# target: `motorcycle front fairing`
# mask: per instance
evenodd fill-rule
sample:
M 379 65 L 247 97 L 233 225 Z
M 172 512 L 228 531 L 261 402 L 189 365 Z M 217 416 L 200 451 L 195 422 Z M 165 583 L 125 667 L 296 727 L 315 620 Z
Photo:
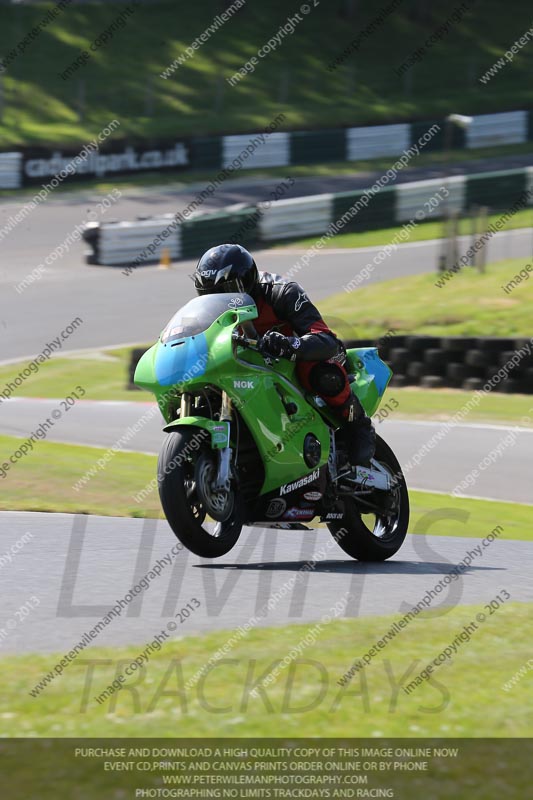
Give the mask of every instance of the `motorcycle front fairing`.
M 219 333 L 230 325 L 257 317 L 257 308 L 252 298 L 245 294 L 215 294 L 196 297 L 176 312 L 162 332 L 157 343 L 144 353 L 137 365 L 134 377 L 135 384 L 154 394 L 166 422 L 171 422 L 174 418 L 175 400 L 185 391 L 198 391 L 208 383 L 216 383 L 222 367 L 217 339 Z
M 329 427 L 318 410 L 310 406 L 294 378 L 294 365 L 287 361 L 280 361 L 267 368 L 260 353 L 248 350 L 237 356 L 233 339 L 234 329 L 257 316 L 257 308 L 252 298 L 244 294 L 220 294 L 201 296 L 191 301 L 176 314 L 165 328 L 158 342 L 139 360 L 134 379 L 136 384 L 154 393 L 167 424 L 166 432 L 182 425 L 202 426 L 215 435 L 214 421 L 191 416 L 176 419 L 176 405 L 182 392 L 199 392 L 210 385 L 225 391 L 249 428 L 264 466 L 265 477 L 261 493 L 266 493 L 305 476 L 310 470 L 303 458 L 305 437 L 310 433 L 323 444 L 317 467 L 327 464 L 329 452 Z
M 329 458 L 332 426 L 336 425 L 332 414 L 301 389 L 295 376 L 295 364 L 283 359 L 267 366 L 261 355 L 252 349 L 237 352 L 233 337 L 236 328 L 257 317 L 257 308 L 252 298 L 245 294 L 212 294 L 194 298 L 175 314 L 163 331 L 158 342 L 139 360 L 134 379 L 136 384 L 154 393 L 167 425 L 167 432 L 184 425 L 204 428 L 210 432 L 212 447 L 221 447 L 221 441 L 227 437 L 216 420 L 190 415 L 178 418 L 177 409 L 182 394 L 200 392 L 213 385 L 226 393 L 246 424 L 255 442 L 265 475 L 260 494 L 268 494 L 300 480 L 306 482 L 316 470 L 325 468 Z M 364 350 L 349 351 L 356 376 L 354 386 L 367 411 L 377 407 L 389 377 L 382 370 L 390 372 L 372 347 Z M 311 439 L 317 452 L 312 462 L 303 458 Z

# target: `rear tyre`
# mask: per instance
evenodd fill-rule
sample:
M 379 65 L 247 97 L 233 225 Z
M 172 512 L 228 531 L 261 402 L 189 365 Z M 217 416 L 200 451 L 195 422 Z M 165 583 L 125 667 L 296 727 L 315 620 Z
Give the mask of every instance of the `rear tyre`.
M 341 548 L 353 558 L 362 561 L 382 561 L 388 559 L 397 552 L 403 543 L 408 529 L 409 519 L 409 499 L 406 483 L 400 466 L 392 450 L 380 437 L 376 435 L 376 451 L 374 460 L 394 477 L 395 485 L 389 492 L 374 490 L 361 498 L 353 497 L 343 498 L 345 505 L 345 513 L 342 521 L 328 524 L 328 528 Z M 369 513 L 364 504 L 365 500 L 379 505 L 379 509 Z
M 169 433 L 163 443 L 158 462 L 158 480 L 161 503 L 167 520 L 175 535 L 187 549 L 201 557 L 216 558 L 229 552 L 238 540 L 243 524 L 242 506 L 233 486 L 226 499 L 216 492 L 208 501 L 205 494 L 215 472 L 213 460 L 216 454 L 206 445 L 199 446 L 199 429 L 186 428 L 182 431 Z M 205 528 L 205 520 L 210 509 L 216 513 L 219 509 L 221 521 L 215 521 Z

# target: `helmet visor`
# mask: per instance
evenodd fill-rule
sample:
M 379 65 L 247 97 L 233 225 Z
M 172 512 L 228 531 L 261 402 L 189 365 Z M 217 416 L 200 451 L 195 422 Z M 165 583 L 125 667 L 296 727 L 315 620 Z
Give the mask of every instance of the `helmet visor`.
M 211 284 L 207 287 L 203 287 L 196 284 L 196 288 L 198 295 L 202 295 L 222 293 L 244 293 L 246 290 L 241 279 L 237 278 L 237 279 L 222 281 L 217 284 Z

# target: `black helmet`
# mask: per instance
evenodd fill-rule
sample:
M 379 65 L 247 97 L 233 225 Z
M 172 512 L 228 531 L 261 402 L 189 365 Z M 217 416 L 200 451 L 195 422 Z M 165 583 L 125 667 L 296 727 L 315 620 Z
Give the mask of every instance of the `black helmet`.
M 217 293 L 244 292 L 252 295 L 259 281 L 258 269 L 252 255 L 242 246 L 235 244 L 221 244 L 206 251 L 199 261 L 194 274 L 194 283 L 198 295 Z

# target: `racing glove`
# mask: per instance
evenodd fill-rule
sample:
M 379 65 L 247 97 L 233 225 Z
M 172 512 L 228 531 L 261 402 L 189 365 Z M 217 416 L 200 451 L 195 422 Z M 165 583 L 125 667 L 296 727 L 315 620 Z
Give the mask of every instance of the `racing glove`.
M 260 352 L 264 355 L 276 358 L 286 358 L 292 361 L 296 360 L 298 350 L 301 344 L 301 340 L 296 336 L 288 337 L 277 331 L 272 330 L 265 333 L 260 342 L 259 347 Z

